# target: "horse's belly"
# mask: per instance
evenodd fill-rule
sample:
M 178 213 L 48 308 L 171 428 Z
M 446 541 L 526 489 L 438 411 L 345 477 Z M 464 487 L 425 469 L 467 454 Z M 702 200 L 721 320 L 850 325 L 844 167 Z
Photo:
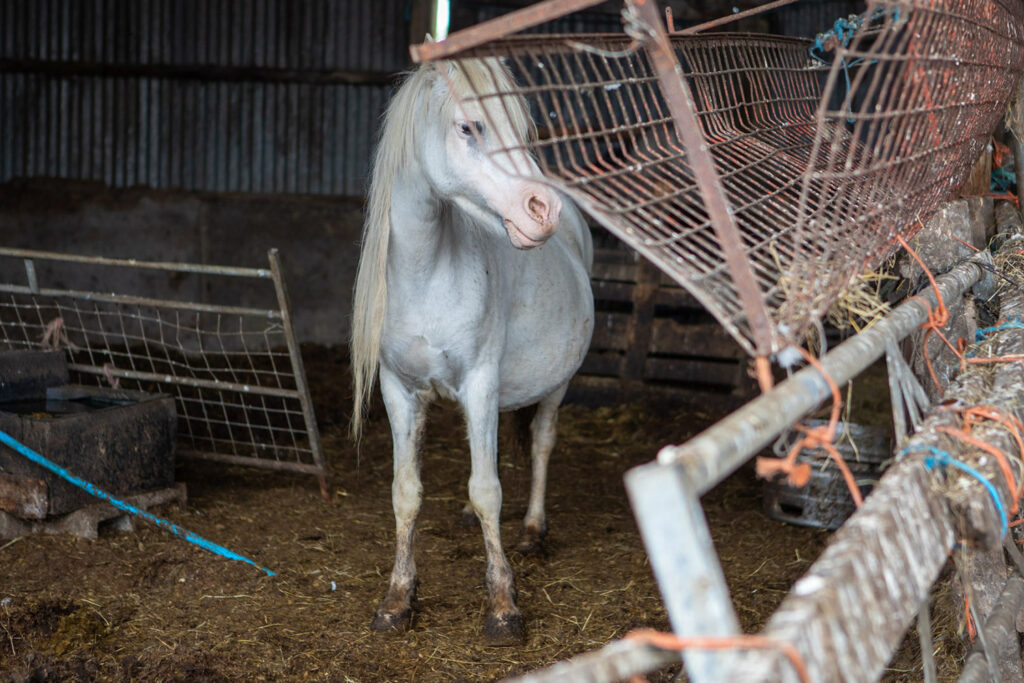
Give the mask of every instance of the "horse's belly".
M 532 315 L 510 324 L 508 343 L 501 364 L 499 388 L 499 402 L 504 410 L 531 404 L 569 381 L 581 365 L 590 344 L 594 321 L 594 308 L 588 280 L 579 286 L 577 295 L 563 300 L 561 306 L 554 306 L 543 316 Z M 564 291 L 573 291 L 569 286 Z

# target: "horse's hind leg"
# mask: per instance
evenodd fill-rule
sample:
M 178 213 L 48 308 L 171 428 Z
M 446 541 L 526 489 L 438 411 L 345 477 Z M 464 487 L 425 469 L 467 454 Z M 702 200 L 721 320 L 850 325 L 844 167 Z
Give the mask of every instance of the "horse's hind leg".
M 538 404 L 536 413 L 531 424 L 531 444 L 532 478 L 529 501 L 526 515 L 524 519 L 522 538 L 516 549 L 522 554 L 533 554 L 541 551 L 541 543 L 547 532 L 547 524 L 545 510 L 545 500 L 549 457 L 553 449 L 556 438 L 558 409 L 567 389 L 567 384 L 547 396 Z
M 423 396 L 407 391 L 392 374 L 382 367 L 380 373 L 380 384 L 392 432 L 394 448 L 394 477 L 392 487 L 392 501 L 396 522 L 396 557 L 387 592 L 377 608 L 371 625 L 374 630 L 382 631 L 406 629 L 410 623 L 417 582 L 417 576 L 412 546 L 415 523 L 422 500 L 419 448 L 426 411 L 427 402 Z
M 472 468 L 469 484 L 470 499 L 482 528 L 487 559 L 487 583 L 489 595 L 489 608 L 485 623 L 485 635 L 497 644 L 509 644 L 521 642 L 525 631 L 523 619 L 518 607 L 514 576 L 501 544 L 499 520 L 502 497 L 497 465 L 497 447 L 498 413 L 496 380 L 489 377 L 477 377 L 467 384 L 467 390 L 463 398 L 463 408 L 466 414 L 471 453 Z

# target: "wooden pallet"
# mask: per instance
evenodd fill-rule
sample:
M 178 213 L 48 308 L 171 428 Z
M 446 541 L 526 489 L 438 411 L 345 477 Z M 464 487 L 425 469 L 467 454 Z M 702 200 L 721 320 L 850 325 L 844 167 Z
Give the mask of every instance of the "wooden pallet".
M 0 510 L 0 541 L 38 533 L 54 534 L 61 533 L 70 533 L 79 537 L 93 539 L 97 538 L 100 526 L 106 524 L 119 531 L 133 531 L 135 517 L 104 502 L 84 507 L 65 515 L 40 520 L 20 518 L 12 514 Z M 187 500 L 186 484 L 177 482 L 173 487 L 151 491 L 123 498 L 124 502 L 144 510 L 167 503 L 175 502 L 184 506 Z
M 595 236 L 595 260 L 592 278 L 596 311 L 594 335 L 588 354 L 570 390 L 570 400 L 592 403 L 665 398 L 707 401 L 730 406 L 755 393 L 756 384 L 748 374 L 748 357 L 706 310 L 689 294 L 654 266 L 607 234 L 596 231 Z

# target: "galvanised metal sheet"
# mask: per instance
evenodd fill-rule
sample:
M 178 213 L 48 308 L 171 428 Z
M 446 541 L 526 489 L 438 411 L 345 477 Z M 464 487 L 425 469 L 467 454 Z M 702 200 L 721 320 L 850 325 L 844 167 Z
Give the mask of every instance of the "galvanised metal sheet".
M 406 1 L 360 2 L 345 0 L 267 0 L 210 2 L 193 0 L 5 0 L 0 3 L 0 183 L 19 177 L 59 177 L 101 181 L 115 187 L 138 185 L 204 191 L 360 195 L 364 192 L 378 121 L 389 96 L 395 74 L 408 65 Z
M 294 70 L 342 70 L 395 71 L 407 65 L 407 0 L 144 0 L 4 0 L 0 5 L 0 59 L 24 59 L 108 64 L 260 67 Z

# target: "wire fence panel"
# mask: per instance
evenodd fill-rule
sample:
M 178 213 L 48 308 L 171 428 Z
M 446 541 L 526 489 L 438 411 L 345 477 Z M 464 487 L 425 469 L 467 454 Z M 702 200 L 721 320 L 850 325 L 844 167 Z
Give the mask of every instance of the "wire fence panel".
M 422 59 L 484 59 L 491 69 L 508 68 L 518 83 L 511 92 L 494 93 L 480 87 L 464 99 L 510 110 L 525 100 L 538 127 L 528 149 L 537 157 L 543 178 L 568 194 L 605 226 L 689 290 L 752 355 L 769 355 L 797 342 L 865 267 L 877 265 L 917 230 L 937 206 L 958 191 L 1002 115 L 1024 71 L 1024 5 L 1016 0 L 879 0 L 817 41 L 751 34 L 667 35 L 649 4 L 629 0 L 624 11 L 624 35 L 513 35 L 481 42 L 503 30 L 480 25 L 441 43 L 414 48 Z M 488 140 L 495 163 L 513 172 L 522 146 L 514 140 Z
M 0 349 L 64 349 L 75 381 L 171 394 L 177 401 L 179 454 L 237 464 L 315 474 L 326 491 L 326 471 L 299 350 L 292 331 L 286 293 L 276 249 L 269 253 L 269 269 L 253 269 L 135 261 L 0 248 Z M 176 298 L 153 298 L 152 292 L 164 297 L 169 290 L 182 295 Z M 245 305 L 223 303 L 231 298 L 252 300 Z

